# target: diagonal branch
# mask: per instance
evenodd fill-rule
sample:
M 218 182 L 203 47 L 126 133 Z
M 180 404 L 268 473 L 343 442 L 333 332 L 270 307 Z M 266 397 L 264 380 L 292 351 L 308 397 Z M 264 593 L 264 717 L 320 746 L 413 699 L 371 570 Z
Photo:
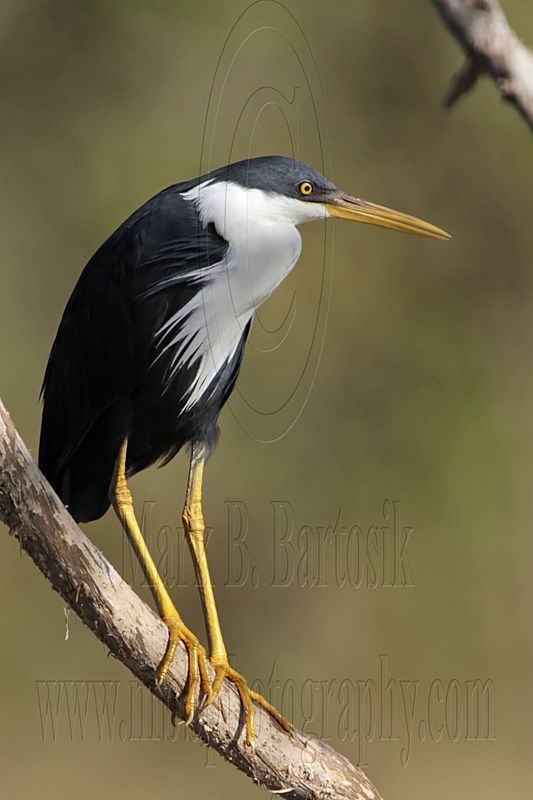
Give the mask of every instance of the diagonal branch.
M 0 400 L 0 517 L 54 588 L 112 653 L 169 708 L 172 714 L 183 719 L 183 691 L 187 675 L 187 657 L 183 647 L 178 649 L 175 662 L 160 690 L 154 686 L 154 673 L 166 645 L 166 629 L 163 623 L 120 576 L 102 554 L 85 536 L 70 516 L 40 472 L 16 430 L 8 413 Z M 281 729 L 263 709 L 256 708 L 257 741 L 253 749 L 246 745 L 239 698 L 234 687 L 226 681 L 217 702 L 196 714 L 191 727 L 200 739 L 258 783 L 292 800 L 380 800 L 380 796 L 362 771 L 318 739 L 302 732 L 287 733 Z
M 479 75 L 486 74 L 492 78 L 504 100 L 514 105 L 533 132 L 533 54 L 519 39 L 510 27 L 498 0 L 433 0 L 434 5 L 452 34 L 465 49 L 466 61 L 462 70 L 454 77 L 444 98 L 445 105 L 449 107 L 474 86 Z

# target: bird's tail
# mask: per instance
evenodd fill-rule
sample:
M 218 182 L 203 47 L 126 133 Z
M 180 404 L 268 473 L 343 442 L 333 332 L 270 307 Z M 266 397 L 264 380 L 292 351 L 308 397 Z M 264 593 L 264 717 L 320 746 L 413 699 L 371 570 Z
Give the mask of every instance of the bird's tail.
M 104 515 L 110 506 L 108 493 L 111 474 L 109 480 L 90 478 L 80 483 L 79 477 L 75 478 L 70 464 L 62 473 L 60 486 L 54 488 L 76 522 L 89 522 L 98 519 Z

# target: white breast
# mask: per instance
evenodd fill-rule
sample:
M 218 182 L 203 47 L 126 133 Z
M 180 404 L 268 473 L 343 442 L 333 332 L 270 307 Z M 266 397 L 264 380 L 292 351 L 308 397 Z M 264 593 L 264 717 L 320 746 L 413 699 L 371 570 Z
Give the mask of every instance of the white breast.
M 301 237 L 295 226 L 300 220 L 302 202 L 270 194 L 257 189 L 247 189 L 236 184 L 219 182 L 212 184 L 208 181 L 183 194 L 185 199 L 195 204 L 205 225 L 213 223 L 217 231 L 230 245 L 225 260 L 205 270 L 206 283 L 189 303 L 167 322 L 165 328 L 177 330 L 175 337 L 165 337 L 165 349 L 172 346 L 175 351 L 173 368 L 198 362 L 198 370 L 186 400 L 185 409 L 190 408 L 205 394 L 216 375 L 234 354 L 245 327 L 259 307 L 290 272 L 301 252 Z M 325 213 L 318 207 L 314 212 L 317 217 Z M 309 203 L 305 211 L 309 216 Z

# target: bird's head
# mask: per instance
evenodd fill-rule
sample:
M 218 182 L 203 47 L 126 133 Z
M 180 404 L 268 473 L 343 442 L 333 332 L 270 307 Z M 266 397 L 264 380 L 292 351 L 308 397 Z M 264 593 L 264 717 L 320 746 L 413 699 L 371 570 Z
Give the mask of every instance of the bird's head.
M 330 217 L 346 219 L 436 239 L 449 239 L 450 235 L 436 226 L 404 213 L 346 194 L 313 168 L 299 161 L 284 156 L 266 156 L 246 160 L 223 167 L 201 179 L 209 189 L 209 194 L 216 198 L 219 189 L 224 192 L 224 213 L 227 223 L 229 217 L 242 222 L 246 217 L 248 224 L 263 221 L 286 222 L 295 225 L 308 221 Z

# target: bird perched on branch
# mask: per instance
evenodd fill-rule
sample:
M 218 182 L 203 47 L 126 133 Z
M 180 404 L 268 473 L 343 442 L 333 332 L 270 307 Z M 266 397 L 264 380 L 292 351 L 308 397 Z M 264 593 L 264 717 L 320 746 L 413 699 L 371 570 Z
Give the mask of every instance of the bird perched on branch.
M 170 636 L 155 676 L 158 685 L 165 679 L 180 640 L 187 650 L 189 667 L 185 704 L 186 722 L 193 720 L 200 686 L 208 704 L 215 700 L 226 677 L 237 686 L 245 712 L 247 743 L 254 742 L 254 702 L 264 706 L 285 729 L 291 725 L 230 666 L 219 622 L 204 545 L 202 486 L 204 465 L 218 438 L 218 417 L 236 382 L 254 314 L 293 268 L 302 250 L 298 224 L 334 216 L 437 239 L 450 238 L 444 231 L 421 220 L 345 194 L 317 171 L 291 158 L 272 156 L 241 161 L 163 190 L 134 212 L 101 246 L 86 265 L 67 304 L 50 354 L 43 385 L 44 404 L 39 453 L 39 466 L 73 516 L 79 523 L 99 519 L 112 504 L 138 557 Z M 206 651 L 179 615 L 150 556 L 136 518 L 127 478 L 154 463 L 168 463 L 184 445 L 190 446 L 190 469 L 182 517 L 199 584 L 209 640 L 209 661 L 215 673 L 211 680 Z

